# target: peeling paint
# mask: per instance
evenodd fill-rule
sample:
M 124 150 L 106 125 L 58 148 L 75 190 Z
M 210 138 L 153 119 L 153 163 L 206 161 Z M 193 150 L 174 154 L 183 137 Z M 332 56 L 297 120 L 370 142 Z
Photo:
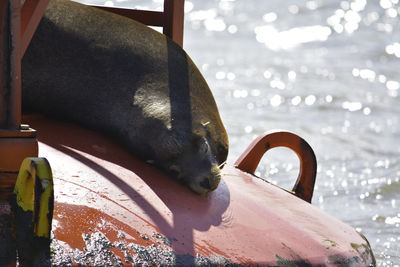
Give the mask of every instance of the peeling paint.
M 52 256 L 51 260 L 52 266 L 70 266 L 75 263 L 81 266 L 124 266 L 128 265 L 141 266 L 186 266 L 190 263 L 196 266 L 243 266 L 243 265 L 231 262 L 227 259 L 218 255 L 212 255 L 208 258 L 200 254 L 195 257 L 189 254 L 181 255 L 175 253 L 170 246 L 171 242 L 169 239 L 159 233 L 154 233 L 153 237 L 162 240 L 159 245 L 152 244 L 148 246 L 144 246 L 133 243 L 126 242 L 125 237 L 120 234 L 120 240 L 112 243 L 108 239 L 102 232 L 97 231 L 90 234 L 82 234 L 82 238 L 86 244 L 83 250 L 75 249 L 66 249 L 67 245 L 53 238 L 51 245 Z M 114 255 L 116 250 L 122 251 L 123 258 Z

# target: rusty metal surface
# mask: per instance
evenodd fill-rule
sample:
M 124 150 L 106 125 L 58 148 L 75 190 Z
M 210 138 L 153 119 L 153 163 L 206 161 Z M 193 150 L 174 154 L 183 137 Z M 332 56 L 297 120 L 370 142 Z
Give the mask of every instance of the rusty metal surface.
M 0 204 L 2 200 L 3 201 L 7 201 L 7 200 L 11 194 L 12 194 L 17 177 L 18 173 L 16 172 L 9 172 L 3 173 L 5 172 L 0 172 Z M 0 208 L 0 214 L 1 212 L 1 207 Z
M 122 249 L 130 244 L 146 248 L 165 248 L 174 253 L 176 262 L 194 263 L 200 259 L 218 258 L 233 263 L 247 264 L 254 263 L 277 265 L 288 263 L 302 263 L 332 265 L 367 266 L 373 262 L 371 252 L 365 240 L 352 228 L 304 201 L 273 185 L 231 166 L 226 166 L 223 171 L 223 180 L 217 189 L 206 196 L 196 195 L 172 179 L 167 177 L 151 166 L 137 159 L 121 147 L 103 136 L 68 124 L 51 121 L 33 116 L 28 119 L 29 123 L 39 130 L 39 142 L 40 155 L 46 157 L 51 163 L 54 177 L 55 199 L 53 230 L 56 239 L 66 251 L 83 251 L 84 246 L 89 246 L 93 236 L 105 235 L 110 244 L 122 244 L 119 250 L 117 245 L 110 245 L 110 250 L 118 256 L 126 260 L 127 250 Z M 167 244 L 161 241 L 159 236 L 163 237 Z
M 23 138 L 19 137 L 13 138 L 12 137 L 8 138 L 0 138 L 0 172 L 16 172 L 18 171 L 23 160 L 27 157 L 33 157 L 37 156 L 38 152 L 38 145 L 36 137 L 30 138 Z
M 298 177 L 292 190 L 295 195 L 304 200 L 310 203 L 312 198 L 316 177 L 317 165 L 316 157 L 310 145 L 302 138 L 290 132 L 276 132 L 272 133 L 268 133 L 260 136 L 255 139 L 236 161 L 234 165 L 238 168 L 253 175 L 263 155 L 269 150 L 276 147 L 286 147 L 292 149 L 298 157 L 300 161 L 300 168 Z

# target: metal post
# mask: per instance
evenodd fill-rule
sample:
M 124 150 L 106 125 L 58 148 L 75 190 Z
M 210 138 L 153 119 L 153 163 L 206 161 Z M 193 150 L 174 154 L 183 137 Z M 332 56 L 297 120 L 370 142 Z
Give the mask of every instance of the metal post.
M 183 45 L 183 40 L 184 18 L 184 0 L 164 0 L 164 22 L 163 33 L 171 38 L 178 44 L 182 47 Z
M 21 122 L 21 77 L 20 46 L 20 32 L 21 28 L 20 23 L 20 0 L 10 0 L 6 1 L 2 1 L 0 9 L 1 23 L 0 33 L 1 37 L 0 46 L 0 87 L 1 103 L 0 128 L 4 129 L 15 130 L 19 129 Z
M 27 126 L 21 128 L 21 29 L 21 0 L 1 0 L 0 3 L 0 176 L 5 173 L 13 172 L 17 172 L 22 161 L 26 157 L 33 156 L 37 156 L 38 148 L 36 136 L 36 132 Z M 5 179 L 0 179 L 1 183 Z

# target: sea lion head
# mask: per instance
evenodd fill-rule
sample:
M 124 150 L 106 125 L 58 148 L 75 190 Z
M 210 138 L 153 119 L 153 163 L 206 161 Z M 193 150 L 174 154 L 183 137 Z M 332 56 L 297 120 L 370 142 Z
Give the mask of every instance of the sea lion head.
M 221 179 L 221 167 L 225 164 L 219 164 L 217 160 L 217 156 L 212 144 L 205 135 L 194 132 L 191 136 L 191 138 L 184 138 L 189 141 L 182 142 L 182 139 L 172 138 L 174 139 L 168 138 L 169 142 L 164 139 L 163 146 L 164 151 L 169 151 L 168 159 L 162 159 L 161 166 L 171 176 L 186 184 L 190 189 L 199 194 L 203 195 L 216 189 Z

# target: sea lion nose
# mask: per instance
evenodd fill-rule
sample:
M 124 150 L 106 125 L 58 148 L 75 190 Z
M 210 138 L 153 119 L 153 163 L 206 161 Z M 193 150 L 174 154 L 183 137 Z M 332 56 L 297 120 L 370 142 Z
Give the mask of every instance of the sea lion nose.
M 200 182 L 200 186 L 202 186 L 202 187 L 207 189 L 211 189 L 210 182 L 209 184 L 209 179 L 206 178 L 204 179 Z

